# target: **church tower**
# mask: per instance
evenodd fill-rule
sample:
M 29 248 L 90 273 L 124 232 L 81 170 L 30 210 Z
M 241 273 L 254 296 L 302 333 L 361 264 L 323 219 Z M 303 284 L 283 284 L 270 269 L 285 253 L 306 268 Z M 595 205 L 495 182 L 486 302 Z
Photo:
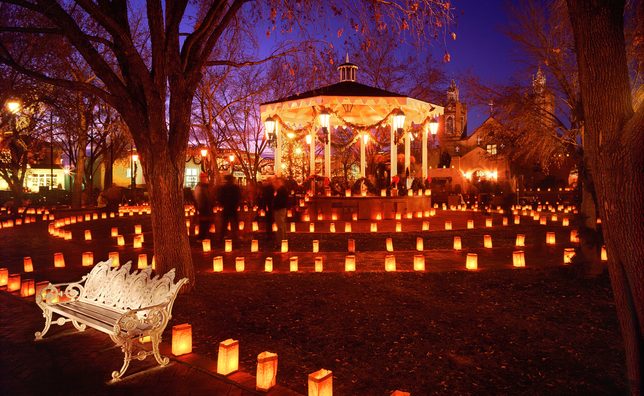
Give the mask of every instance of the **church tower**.
M 546 77 L 539 66 L 537 73 L 533 78 L 533 92 L 535 104 L 537 106 L 541 124 L 550 128 L 554 128 L 553 113 L 554 115 L 554 94 L 546 87 Z
M 450 139 L 459 139 L 467 137 L 467 107 L 466 103 L 461 102 L 459 98 L 459 90 L 452 78 L 451 84 L 446 91 L 446 97 L 447 101 L 444 105 L 444 113 L 441 117 L 440 130 L 445 138 Z

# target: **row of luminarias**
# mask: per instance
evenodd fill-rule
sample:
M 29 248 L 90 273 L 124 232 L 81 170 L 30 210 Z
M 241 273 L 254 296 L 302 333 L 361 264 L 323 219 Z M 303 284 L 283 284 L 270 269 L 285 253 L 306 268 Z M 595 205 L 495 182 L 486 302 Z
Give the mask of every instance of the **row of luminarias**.
M 36 283 L 34 279 L 22 279 L 22 274 L 9 274 L 7 268 L 0 268 L 0 287 L 6 287 L 6 291 L 13 292 L 19 291 L 21 296 L 26 297 L 35 295 L 36 291 L 48 285 L 50 282 L 40 282 Z M 23 219 L 10 220 L 0 223 L 0 228 L 9 228 L 22 225 L 24 219 L 24 224 L 36 223 L 37 219 L 35 215 L 42 216 L 42 221 L 54 220 L 54 215 L 46 209 L 26 208 L 22 207 L 18 209 L 18 213 L 25 215 Z M 59 227 L 84 221 L 97 220 L 99 216 L 97 212 L 92 215 L 88 214 L 64 218 L 49 224 L 49 233 L 67 240 L 71 240 L 71 231 L 60 230 Z M 82 266 L 92 266 L 94 263 L 93 252 L 84 252 L 82 255 Z M 54 253 L 54 267 L 60 268 L 65 267 L 64 257 L 62 253 Z M 33 272 L 33 263 L 31 257 L 23 257 L 23 264 L 24 272 L 29 273 Z M 139 267 L 144 268 L 142 263 L 145 262 L 147 267 L 147 255 L 140 255 L 139 260 Z M 118 252 L 112 252 L 109 257 L 115 257 L 116 261 L 115 267 L 119 265 L 118 258 Z M 149 213 L 149 208 L 145 209 L 139 209 L 139 214 Z M 86 234 L 86 239 L 91 239 L 91 235 L 87 229 Z M 102 213 L 101 218 L 106 219 L 108 214 Z M 123 217 L 123 211 L 118 214 Z M 138 226 L 138 233 L 140 233 L 140 226 Z M 115 217 L 113 212 L 110 217 Z M 130 215 L 133 215 L 133 211 L 130 211 Z M 154 257 L 152 264 L 154 269 Z
M 0 287 L 5 286 L 11 292 L 20 290 L 22 296 L 29 296 L 34 295 L 36 290 L 33 279 L 27 279 L 21 282 L 21 274 L 9 274 L 7 268 L 0 268 Z M 525 260 L 523 251 L 514 251 L 513 256 L 513 265 L 517 267 L 525 266 Z M 414 255 L 414 271 L 425 271 L 425 259 L 423 255 Z M 385 271 L 396 271 L 395 255 L 386 255 L 385 260 Z M 473 253 L 467 253 L 466 269 L 477 269 L 477 255 Z M 345 271 L 356 271 L 355 255 L 348 255 L 345 259 Z M 82 252 L 82 266 L 94 266 L 93 252 Z M 223 272 L 223 256 L 215 256 L 213 260 L 213 272 Z M 54 267 L 59 268 L 65 267 L 65 261 L 62 253 L 54 253 Z M 564 264 L 570 263 L 575 254 L 575 248 L 564 248 Z M 148 265 L 147 254 L 139 254 L 137 269 L 145 269 Z M 31 257 L 24 257 L 23 261 L 25 273 L 33 272 L 33 265 Z M 245 257 L 236 257 L 236 271 L 241 272 L 245 269 Z M 111 264 L 115 267 L 120 265 L 119 252 L 110 252 L 108 257 L 113 260 Z M 293 255 L 290 259 L 290 271 L 294 272 L 298 271 L 298 257 Z M 315 272 L 323 272 L 323 262 L 322 257 L 315 257 Z M 273 257 L 267 257 L 265 263 L 265 272 L 273 272 Z M 525 247 L 525 234 L 518 234 L 515 243 L 517 247 Z M 546 244 L 555 244 L 556 240 L 554 232 L 546 232 Z M 462 250 L 461 237 L 455 236 L 453 244 L 454 250 Z M 569 242 L 578 243 L 579 239 L 577 230 L 571 230 Z M 484 235 L 484 248 L 492 248 L 492 239 L 490 235 Z M 418 251 L 424 251 L 424 239 L 418 236 L 416 246 Z M 389 253 L 394 251 L 392 238 L 386 238 L 386 249 Z M 355 239 L 348 239 L 348 252 L 355 252 Z M 225 251 L 232 252 L 232 240 L 228 239 L 225 242 Z M 281 247 L 283 253 L 288 252 L 288 241 L 283 239 Z M 607 261 L 607 253 L 605 247 L 601 248 L 601 261 Z M 313 253 L 319 252 L 319 240 L 313 240 Z M 210 251 L 210 240 L 203 240 L 204 251 Z M 258 240 L 253 240 L 251 250 L 257 251 Z M 155 261 L 153 255 L 151 266 L 155 270 Z
M 546 205 L 539 205 L 536 210 L 530 210 L 530 215 L 545 225 L 545 216 L 539 216 L 538 212 L 547 210 L 554 212 L 558 210 L 567 213 L 573 210 L 575 214 L 578 211 L 566 206 L 560 205 L 556 208 L 546 202 Z M 97 213 L 69 217 L 56 221 L 56 227 L 73 224 L 84 221 L 97 220 L 99 217 L 99 213 Z M 118 216 L 123 217 L 127 213 L 130 217 L 136 213 L 141 214 L 150 214 L 152 209 L 148 206 L 141 207 L 120 207 Z M 42 221 L 54 220 L 54 215 L 49 213 L 47 209 L 19 208 L 18 212 L 21 214 L 30 214 L 42 215 Z M 10 220 L 0 223 L 0 228 L 9 228 L 23 224 L 23 219 L 16 219 L 14 224 L 14 220 Z M 439 204 L 434 204 L 434 208 L 430 211 L 416 212 L 416 218 L 435 216 L 435 209 L 439 208 Z M 512 208 L 513 214 L 517 215 L 520 209 L 523 215 L 527 215 L 528 209 L 517 206 Z M 467 210 L 467 205 L 450 205 L 449 210 Z M 101 213 L 100 219 L 115 218 L 116 213 Z M 36 216 L 25 216 L 24 221 L 25 225 L 36 221 Z M 187 207 L 185 211 L 186 216 L 194 215 L 195 212 L 194 207 Z M 302 208 L 309 199 L 307 195 L 304 200 L 300 200 L 300 205 Z M 320 221 L 324 220 L 324 214 L 318 214 L 317 219 Z M 303 218 L 304 221 L 310 221 L 310 216 L 306 213 Z M 413 218 L 414 213 L 410 212 L 405 215 L 410 219 Z M 333 213 L 330 220 L 337 220 L 337 214 Z M 382 213 L 377 213 L 377 219 L 382 220 Z M 551 221 L 557 221 L 557 214 L 552 216 Z M 217 213 L 221 208 L 215 207 L 212 212 Z M 396 212 L 396 219 L 401 219 L 402 215 Z M 502 214 L 504 210 L 497 206 L 497 211 Z M 431 195 L 431 190 L 426 190 L 424 195 Z M 447 205 L 442 203 L 442 209 L 447 211 Z M 259 210 L 260 217 L 265 215 L 263 210 Z M 353 221 L 357 220 L 357 214 L 353 213 Z M 292 217 L 292 211 L 288 211 L 288 217 Z M 243 210 L 248 211 L 248 206 L 244 205 Z M 563 221 L 565 223 L 569 220 L 564 218 Z M 515 224 L 519 224 L 518 223 L 515 216 Z M 477 208 L 472 208 L 473 211 L 477 211 Z M 252 209 L 257 212 L 257 207 Z M 350 191 L 346 194 L 350 197 Z M 242 206 L 237 209 L 242 210 Z M 596 222 L 601 223 L 599 219 Z
M 7 286 L 7 291 L 14 291 L 21 290 L 25 297 L 34 295 L 35 291 L 32 278 L 21 282 L 21 274 L 9 274 L 7 268 L 0 268 L 0 286 Z M 522 251 L 515 251 L 513 255 L 513 264 L 516 268 L 525 266 L 525 259 Z M 421 255 L 414 255 L 414 271 L 425 271 L 425 257 Z M 356 270 L 356 262 L 355 255 L 348 255 L 345 259 L 345 271 L 351 272 Z M 386 255 L 385 260 L 385 271 L 396 271 L 396 259 L 394 255 Z M 477 269 L 477 257 L 476 253 L 467 253 L 466 269 Z M 90 252 L 83 252 L 82 259 L 82 266 L 94 266 L 94 254 Z M 223 256 L 215 256 L 213 260 L 213 272 L 223 272 Z M 54 253 L 54 268 L 65 268 L 65 260 L 62 253 Z M 575 249 L 567 247 L 564 251 L 564 264 L 569 264 L 575 254 Z M 245 257 L 235 257 L 235 268 L 237 272 L 243 272 L 245 268 Z M 148 266 L 147 254 L 139 254 L 137 269 L 142 269 Z M 297 272 L 299 263 L 297 255 L 289 258 L 290 272 Z M 120 264 L 119 252 L 110 252 L 108 257 L 112 259 L 112 266 L 117 268 Z M 24 257 L 24 273 L 33 272 L 33 264 L 30 257 Z M 315 257 L 315 272 L 323 272 L 323 262 L 322 257 Z M 266 272 L 273 272 L 273 257 L 267 257 L 264 266 Z M 516 247 L 525 247 L 525 235 L 518 234 L 516 240 Z M 555 232 L 547 232 L 546 237 L 546 244 L 555 244 Z M 491 235 L 484 235 L 484 244 L 485 248 L 492 248 L 492 239 Z M 462 250 L 462 245 L 460 237 L 454 236 L 454 250 Z M 394 252 L 392 238 L 386 238 L 386 248 L 388 252 Z M 570 242 L 579 242 L 577 230 L 571 230 L 570 235 Z M 348 239 L 348 251 L 355 253 L 355 239 Z M 418 237 L 416 241 L 416 247 L 417 251 L 423 251 L 423 238 Z M 282 253 L 288 252 L 288 240 L 283 240 L 281 248 Z M 232 240 L 226 239 L 226 251 L 232 251 Z M 210 240 L 204 240 L 204 251 L 210 251 Z M 313 244 L 313 252 L 317 253 L 319 249 L 319 241 L 315 240 Z M 602 262 L 607 260 L 606 249 L 602 247 L 601 256 Z M 152 269 L 155 269 L 155 263 L 154 256 L 152 256 Z M 253 245 L 256 251 L 257 241 L 253 239 Z
M 513 251 L 513 267 L 525 267 L 525 256 L 523 250 Z M 474 270 L 478 268 L 478 255 L 475 253 L 467 253 L 466 260 L 466 269 Z M 396 272 L 396 259 L 395 255 L 385 255 L 385 272 Z M 345 258 L 345 272 L 356 272 L 356 255 L 347 255 Z M 414 255 L 414 261 L 413 263 L 415 271 L 425 271 L 425 255 Z M 213 272 L 223 272 L 223 256 L 217 256 L 213 258 Z M 575 253 L 575 248 L 565 248 L 563 260 L 565 265 L 571 263 Z M 291 272 L 297 272 L 299 267 L 299 256 L 293 256 L 289 258 L 289 267 Z M 235 258 L 235 268 L 237 272 L 243 272 L 245 269 L 245 258 L 243 256 Z M 266 257 L 264 268 L 265 272 L 273 272 L 273 257 Z M 324 269 L 322 257 L 315 257 L 315 272 L 323 272 Z M 455 249 L 460 251 L 460 238 L 455 237 Z M 606 251 L 602 247 L 602 261 L 607 261 Z
M 547 218 L 538 214 L 543 210 L 549 210 L 554 213 L 557 210 L 567 213 L 573 209 L 570 207 L 565 208 L 561 204 L 555 209 L 553 205 L 543 206 L 539 205 L 536 210 L 530 210 L 530 214 L 535 220 L 539 220 L 541 224 L 546 224 Z M 92 215 L 88 214 L 64 218 L 55 222 L 55 228 L 84 221 L 96 220 L 100 217 L 98 213 L 93 213 Z M 130 217 L 137 213 L 139 214 L 150 214 L 151 210 L 149 206 L 144 207 L 120 207 L 118 217 L 124 217 L 126 212 Z M 54 220 L 54 215 L 49 213 L 49 211 L 40 209 L 36 210 L 32 208 L 26 211 L 27 214 L 34 214 L 43 215 L 43 220 Z M 435 216 L 439 204 L 434 204 L 434 208 L 430 210 L 416 212 L 416 218 Z M 526 216 L 528 213 L 528 209 L 516 206 L 512 210 L 515 215 L 514 223 L 519 224 L 518 212 L 522 209 L 522 215 Z M 0 223 L 0 228 L 8 228 L 14 226 L 14 220 L 10 220 Z M 466 205 L 451 205 L 449 210 L 467 210 Z M 25 216 L 24 223 L 27 224 L 36 221 L 36 216 Z M 195 215 L 194 207 L 187 207 L 185 211 L 186 216 Z M 304 214 L 302 219 L 306 222 L 310 221 L 310 214 Z M 324 214 L 317 214 L 317 220 L 323 221 L 325 218 Z M 397 212 L 394 217 L 399 221 L 403 217 L 401 213 Z M 107 219 L 109 214 L 103 212 L 100 216 L 101 219 Z M 409 219 L 414 218 L 414 213 L 409 212 L 405 215 Z M 376 213 L 376 220 L 382 220 L 382 213 Z M 15 225 L 21 225 L 24 219 L 16 219 Z M 337 220 L 337 213 L 331 214 L 331 220 Z M 550 221 L 557 221 L 557 214 L 553 214 Z M 564 226 L 568 224 L 568 219 L 564 218 L 562 222 Z M 253 231 L 257 231 L 258 227 L 255 221 L 253 227 Z M 304 206 L 304 202 L 308 200 L 308 195 L 305 200 L 301 200 L 300 206 Z M 24 213 L 26 208 L 20 208 L 18 213 Z M 497 211 L 502 214 L 504 209 L 497 207 Z M 352 220 L 357 220 L 357 214 L 353 213 Z M 220 208 L 215 207 L 212 212 L 217 213 Z M 260 216 L 265 216 L 264 210 L 259 211 Z M 116 217 L 115 213 L 110 213 L 109 217 L 112 218 Z M 244 212 L 249 210 L 247 204 L 243 208 Z M 442 204 L 442 209 L 447 210 L 446 204 Z M 189 227 L 191 221 L 187 220 L 185 224 Z M 289 210 L 288 217 L 292 217 L 292 211 Z M 507 225 L 507 219 L 504 218 L 504 225 Z M 71 236 L 71 234 L 65 234 L 61 237 Z M 239 225 L 243 228 L 243 221 Z M 472 211 L 477 211 L 477 208 L 473 208 Z M 252 208 L 255 212 L 258 209 Z M 241 210 L 242 206 L 237 209 Z M 598 223 L 602 222 L 598 219 Z
M 278 368 L 278 354 L 266 351 L 259 354 L 257 360 L 256 383 L 256 390 L 267 392 L 276 385 L 276 381 Z M 226 376 L 239 370 L 239 340 L 228 339 L 219 343 L 217 363 L 217 374 Z M 308 375 L 308 396 L 333 396 L 333 376 L 331 370 L 321 369 Z M 176 356 L 192 353 L 192 327 L 189 323 L 180 325 L 173 326 L 172 333 L 172 354 Z M 391 396 L 408 396 L 411 394 L 399 391 L 395 391 Z M 141 342 L 149 342 L 149 336 L 148 339 L 142 339 Z
M 72 240 L 72 230 L 61 230 L 59 227 L 69 224 L 74 224 L 78 221 L 82 221 L 83 216 L 78 216 L 78 220 L 74 217 L 59 220 L 49 225 L 49 233 L 54 236 L 63 238 L 66 240 Z M 141 248 L 144 240 L 140 225 L 136 225 L 133 243 L 133 248 Z M 118 234 L 118 227 L 111 227 L 111 236 L 117 238 L 117 243 L 120 247 L 125 245 L 125 240 L 123 236 Z M 435 215 L 435 210 L 421 212 L 417 212 L 417 218 L 427 217 Z M 532 219 L 539 221 L 541 225 L 547 225 L 547 217 L 536 214 Z M 378 232 L 378 228 L 377 223 L 371 223 L 370 228 L 370 232 Z M 352 228 L 351 223 L 346 222 L 344 228 L 345 232 L 352 232 Z M 452 230 L 452 221 L 445 221 L 445 230 Z M 90 230 L 85 230 L 85 240 L 91 240 L 92 238 Z M 259 231 L 258 222 L 254 221 L 252 224 L 252 231 Z M 329 223 L 329 232 L 336 232 L 335 223 Z M 467 228 L 474 229 L 474 220 L 468 220 L 467 224 Z M 429 222 L 424 221 L 422 231 L 429 231 Z M 514 215 L 514 225 L 520 224 L 520 215 Z M 396 222 L 396 232 L 402 232 L 402 223 Z M 562 226 L 569 226 L 569 218 L 562 218 Z M 315 223 L 310 222 L 309 225 L 309 232 L 315 232 Z M 290 232 L 296 232 L 296 223 L 290 223 Z M 486 219 L 486 227 L 493 227 L 492 219 Z M 240 231 L 244 230 L 245 226 L 244 222 L 240 221 L 238 226 Z M 190 220 L 186 219 L 186 225 L 188 234 L 190 234 Z M 503 217 L 503 226 L 509 225 L 508 217 Z M 212 223 L 208 232 L 215 233 L 215 225 Z M 309 215 L 304 215 L 303 221 L 309 221 Z M 551 221 L 557 221 L 557 215 L 552 215 Z M 273 231 L 277 231 L 277 226 L 274 222 L 272 226 Z M 199 226 L 195 226 L 195 235 L 199 233 Z M 381 213 L 377 213 L 377 220 L 382 220 Z M 320 213 L 317 220 L 322 220 L 325 218 Z M 397 220 L 401 218 L 399 211 L 396 215 Z M 410 212 L 407 217 L 411 218 L 412 213 Z M 355 212 L 353 217 L 358 217 Z M 230 230 L 230 223 L 227 228 Z

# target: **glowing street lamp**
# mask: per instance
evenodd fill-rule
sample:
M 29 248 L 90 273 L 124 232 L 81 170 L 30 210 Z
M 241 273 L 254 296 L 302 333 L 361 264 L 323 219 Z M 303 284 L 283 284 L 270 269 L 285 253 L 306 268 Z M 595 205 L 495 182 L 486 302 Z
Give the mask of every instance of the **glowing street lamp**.
M 273 118 L 269 116 L 264 122 L 265 125 L 266 135 L 267 140 L 272 144 L 274 144 L 275 140 L 275 127 L 276 123 L 274 119 Z
M 327 110 L 323 110 L 320 114 L 320 121 L 321 125 L 325 132 L 326 133 L 328 133 L 329 123 L 330 118 L 330 114 Z
M 19 109 L 20 107 L 20 103 L 16 101 L 11 101 L 7 103 L 7 107 L 11 113 L 15 114 Z
M 426 179 L 428 174 L 427 145 L 427 140 L 428 138 L 427 133 L 423 133 L 422 136 L 422 177 Z M 439 123 L 436 118 L 432 118 L 429 123 L 429 131 L 433 137 L 437 132 Z
M 439 123 L 438 122 L 434 117 L 430 122 L 429 124 L 430 132 L 432 135 L 436 135 L 438 130 Z
M 393 122 L 394 130 L 398 131 L 402 129 L 404 124 L 405 118 L 405 113 L 401 110 L 399 110 L 395 116 L 393 118 Z

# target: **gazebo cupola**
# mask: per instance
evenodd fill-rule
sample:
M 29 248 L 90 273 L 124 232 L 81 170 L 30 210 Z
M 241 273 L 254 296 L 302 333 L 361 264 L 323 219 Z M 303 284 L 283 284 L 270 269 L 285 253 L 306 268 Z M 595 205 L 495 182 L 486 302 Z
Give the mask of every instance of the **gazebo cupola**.
M 346 62 L 338 66 L 337 69 L 340 73 L 340 81 L 342 82 L 351 81 L 355 82 L 356 78 L 356 71 L 359 67 L 349 62 L 349 56 L 347 52 L 346 58 Z

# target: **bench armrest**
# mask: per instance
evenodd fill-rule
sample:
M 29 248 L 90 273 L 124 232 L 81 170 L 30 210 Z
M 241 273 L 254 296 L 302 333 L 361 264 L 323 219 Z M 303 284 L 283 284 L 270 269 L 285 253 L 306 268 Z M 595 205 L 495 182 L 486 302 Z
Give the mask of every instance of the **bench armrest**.
M 77 282 L 68 283 L 50 284 L 39 290 L 36 296 L 36 303 L 43 309 L 49 305 L 53 305 L 59 302 L 61 296 L 67 297 L 70 300 L 76 300 L 83 294 L 84 286 Z M 61 291 L 63 286 L 66 286 L 65 291 Z
M 149 333 L 162 333 L 170 319 L 170 315 L 165 307 L 168 303 L 162 303 L 154 306 L 132 310 L 129 310 L 118 319 L 114 325 L 114 334 L 118 336 L 123 330 L 129 335 L 135 335 L 142 324 L 150 325 Z M 147 311 L 141 318 L 138 313 L 142 311 Z

